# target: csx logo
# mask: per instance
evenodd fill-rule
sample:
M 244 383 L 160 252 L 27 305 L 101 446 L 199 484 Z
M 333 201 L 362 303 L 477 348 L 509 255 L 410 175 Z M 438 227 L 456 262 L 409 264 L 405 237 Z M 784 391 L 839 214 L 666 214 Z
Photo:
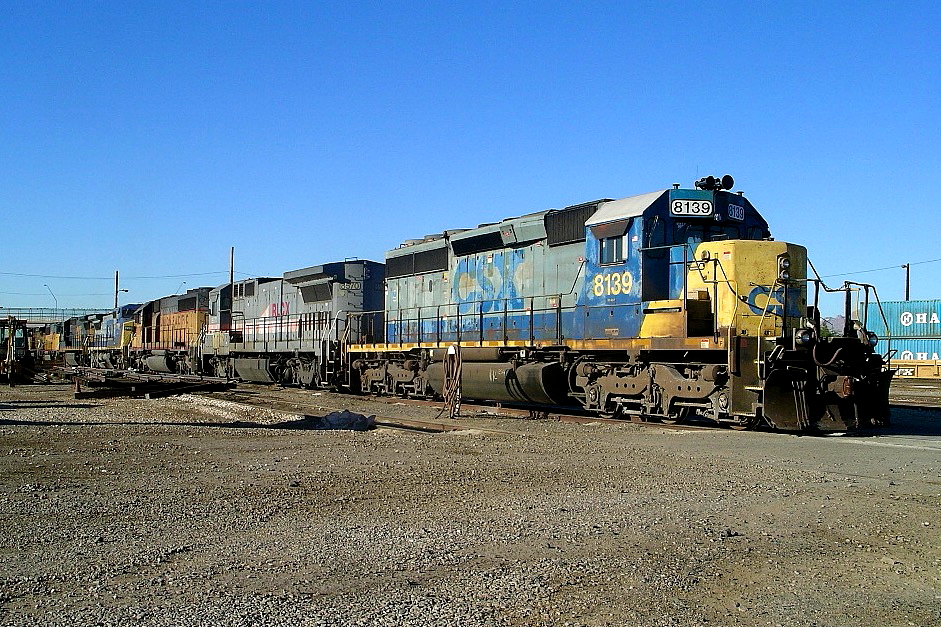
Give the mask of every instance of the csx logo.
M 907 327 L 913 324 L 937 324 L 941 323 L 941 320 L 936 312 L 926 313 L 919 313 L 903 312 L 900 316 L 900 321 L 903 326 Z
M 771 315 L 781 317 L 784 313 L 785 290 L 783 286 L 777 287 L 772 293 L 768 286 L 755 286 L 751 291 L 745 301 L 752 313 L 756 315 Z M 794 317 L 802 315 L 800 304 L 797 298 L 793 297 L 788 299 L 787 309 L 787 315 Z

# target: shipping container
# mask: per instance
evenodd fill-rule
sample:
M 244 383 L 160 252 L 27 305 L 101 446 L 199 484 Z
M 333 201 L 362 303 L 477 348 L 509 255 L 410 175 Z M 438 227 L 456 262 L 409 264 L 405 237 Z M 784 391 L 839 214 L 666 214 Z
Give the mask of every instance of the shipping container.
M 881 338 L 876 347 L 877 352 L 884 355 L 889 349 L 889 342 L 891 342 L 892 360 L 913 360 L 918 361 L 941 360 L 941 339 L 936 338 L 932 339 L 896 338 L 889 340 Z
M 879 337 L 906 338 L 918 339 L 941 338 L 941 300 L 883 301 L 882 308 L 886 319 L 884 323 L 877 304 L 869 303 L 866 325 L 869 330 L 875 332 Z
M 930 360 L 928 361 L 893 361 L 892 366 L 895 371 L 895 378 L 941 379 L 941 360 Z
M 937 379 L 941 378 L 941 339 L 905 339 L 891 340 L 892 352 L 892 359 L 890 365 L 895 371 L 895 378 L 906 378 Z M 885 341 L 879 341 L 880 347 Z

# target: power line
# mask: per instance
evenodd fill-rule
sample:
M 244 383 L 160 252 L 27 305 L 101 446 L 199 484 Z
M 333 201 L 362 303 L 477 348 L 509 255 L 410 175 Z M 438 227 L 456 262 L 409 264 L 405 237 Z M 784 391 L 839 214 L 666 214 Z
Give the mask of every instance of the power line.
M 824 275 L 820 278 L 827 278 L 845 276 L 868 273 L 876 272 L 900 268 L 904 268 L 906 264 L 899 265 L 895 265 L 879 268 L 839 273 L 837 274 Z M 919 265 L 938 262 L 941 262 L 941 259 L 934 259 L 932 260 L 928 260 L 916 262 L 912 262 L 906 265 Z
M 917 262 L 913 262 L 907 265 L 919 265 L 928 263 L 932 263 L 941 261 L 941 259 L 933 259 L 935 260 L 930 260 Z
M 30 278 L 59 279 L 64 280 L 107 280 L 111 281 L 114 279 L 113 275 L 106 277 L 74 276 L 67 276 L 35 274 L 4 272 L 0 272 L 0 275 Z M 121 280 L 146 280 L 157 279 L 180 278 L 217 275 L 221 274 L 226 275 L 225 271 L 210 272 L 152 276 L 123 276 Z
M 34 278 L 68 280 L 101 280 L 114 281 L 113 275 L 106 277 L 76 276 L 69 276 L 36 274 L 5 272 L 0 272 L 0 275 L 24 278 Z M 150 276 L 122 276 L 120 280 L 151 280 L 184 278 L 219 275 L 228 276 L 228 271 L 215 271 L 213 272 Z M 270 276 L 266 274 L 253 274 L 237 271 L 234 273 L 245 277 Z M 1 293 L 12 293 L 10 292 L 0 292 Z
M 105 293 L 88 293 L 85 292 L 81 293 L 66 293 L 60 294 L 58 295 L 64 297 L 95 296 L 113 296 L 113 292 Z M 26 293 L 16 292 L 0 291 L 0 294 L 8 295 L 29 296 L 48 296 L 48 293 Z

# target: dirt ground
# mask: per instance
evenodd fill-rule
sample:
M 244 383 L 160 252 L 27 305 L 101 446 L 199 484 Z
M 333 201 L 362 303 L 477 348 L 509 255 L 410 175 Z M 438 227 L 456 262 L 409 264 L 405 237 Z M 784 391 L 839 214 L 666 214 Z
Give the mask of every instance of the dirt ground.
M 0 387 L 0 625 L 883 625 L 941 626 L 941 414 L 934 410 L 893 409 L 894 427 L 880 435 L 811 437 L 723 430 L 672 430 L 638 425 L 578 424 L 479 416 L 461 419 L 462 431 L 434 434 L 380 428 L 369 432 L 303 430 L 290 413 L 194 396 L 149 400 L 73 400 L 67 386 Z M 312 397 L 323 407 L 431 420 L 437 410 L 326 394 Z

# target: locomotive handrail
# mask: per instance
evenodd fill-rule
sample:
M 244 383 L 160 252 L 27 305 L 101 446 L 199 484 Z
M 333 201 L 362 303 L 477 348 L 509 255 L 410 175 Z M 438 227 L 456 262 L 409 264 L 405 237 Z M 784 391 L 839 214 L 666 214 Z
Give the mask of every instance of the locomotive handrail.
M 743 302 L 737 287 L 737 281 L 733 281 L 729 278 L 725 268 L 721 261 L 718 257 L 712 257 L 705 260 L 694 260 L 689 264 L 702 264 L 710 261 L 713 265 L 713 274 L 714 278 L 710 281 L 707 280 L 704 274 L 702 265 L 698 265 L 695 269 L 699 271 L 703 283 L 712 283 L 714 290 L 714 319 L 714 335 L 718 336 L 718 287 L 719 283 L 724 283 L 734 297 L 733 299 L 734 305 L 730 317 L 733 321 L 737 315 L 740 303 Z M 721 270 L 723 280 L 718 279 L 719 271 Z
M 868 314 L 868 295 L 871 288 L 885 329 L 886 351 L 883 355 L 886 360 L 887 367 L 891 369 L 892 347 L 892 334 L 879 297 L 877 288 L 871 284 L 852 281 L 844 281 L 843 286 L 839 288 L 831 288 L 827 286 L 809 258 L 807 263 L 813 271 L 816 278 L 807 278 L 807 281 L 815 283 L 815 292 L 814 307 L 817 306 L 818 295 L 820 286 L 828 293 L 845 292 L 849 301 L 851 286 L 856 286 L 865 290 L 866 298 L 865 316 L 860 320 L 863 330 L 867 330 Z M 847 336 L 847 325 L 851 323 L 851 302 L 846 302 L 844 309 L 844 337 Z
M 690 261 L 689 254 L 693 250 L 689 241 L 677 243 L 655 246 L 640 247 L 638 251 L 643 252 L 654 250 L 670 250 L 681 247 L 683 252 L 683 260 L 673 260 L 668 258 L 667 265 L 667 292 L 669 297 L 671 281 L 671 267 L 682 265 L 683 271 L 682 271 L 681 304 L 681 312 L 688 312 L 688 274 Z M 689 321 L 688 316 L 683 316 L 683 332 L 684 336 L 689 336 Z M 713 335 L 716 335 L 715 314 L 713 317 Z M 695 258 L 692 263 L 696 262 Z
M 569 291 L 563 294 L 560 294 L 560 297 L 564 295 L 570 295 L 574 293 L 578 284 L 579 277 L 587 262 L 583 259 L 581 262 L 574 278 L 572 286 Z M 538 297 L 534 295 L 530 298 Z M 548 294 L 543 296 L 548 297 Z
M 776 287 L 780 284 L 786 288 L 786 282 L 782 281 L 780 277 L 776 277 L 769 289 L 768 296 L 758 324 L 757 333 L 759 338 L 763 337 L 761 332 L 765 320 L 771 308 L 772 299 L 771 297 L 774 293 Z M 782 322 L 782 333 L 786 326 L 787 311 L 786 310 L 786 297 L 785 299 L 785 303 L 782 304 L 782 310 L 781 314 Z M 760 355 L 760 340 L 759 342 L 759 357 Z
M 400 315 L 394 320 L 387 320 L 386 324 L 399 339 L 396 343 L 411 342 L 423 343 L 427 337 L 426 332 L 432 333 L 436 344 L 453 339 L 445 340 L 444 334 L 449 332 L 446 327 L 453 318 L 454 324 L 451 331 L 457 341 L 465 341 L 468 333 L 473 333 L 477 341 L 485 341 L 486 320 L 500 319 L 501 326 L 493 330 L 501 333 L 504 341 L 511 341 L 509 320 L 509 313 L 526 313 L 528 325 L 528 341 L 536 341 L 535 315 L 541 313 L 555 313 L 554 328 L 548 327 L 554 334 L 553 340 L 559 342 L 564 339 L 560 322 L 563 311 L 575 311 L 576 305 L 562 306 L 562 294 L 541 296 L 556 302 L 552 305 L 535 308 L 535 297 L 491 299 L 444 305 L 433 305 L 403 308 L 395 311 Z M 361 312 L 350 312 L 350 317 L 367 318 L 373 323 L 377 317 L 385 315 L 384 310 Z M 483 303 L 499 303 L 491 312 L 483 311 Z M 430 331 L 419 323 L 433 320 L 434 328 Z M 509 307 L 511 301 L 522 301 L 522 307 Z M 423 312 L 430 309 L 434 311 L 434 317 L 424 317 Z M 476 328 L 464 323 L 468 320 L 475 320 Z M 450 308 L 454 313 L 441 312 Z M 625 304 L 617 307 L 629 306 Z

